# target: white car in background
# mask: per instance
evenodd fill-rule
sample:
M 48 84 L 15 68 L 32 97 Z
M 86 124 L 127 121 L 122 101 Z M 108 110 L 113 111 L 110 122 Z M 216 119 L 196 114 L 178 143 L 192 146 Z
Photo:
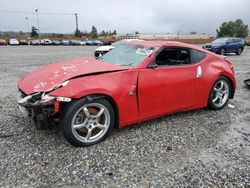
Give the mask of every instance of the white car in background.
M 121 40 L 116 42 L 111 45 L 107 46 L 102 46 L 97 48 L 94 53 L 95 58 L 99 58 L 105 54 L 106 53 L 110 51 L 120 44 L 123 43 L 133 41 L 142 41 L 144 40 L 136 39 L 123 39 L 125 40 Z
M 19 45 L 19 41 L 16 39 L 9 39 L 8 44 L 11 45 Z
M 40 44 L 43 45 L 51 45 L 52 43 L 53 42 L 49 39 L 44 39 L 40 41 Z
M 83 46 L 83 45 L 87 45 L 86 44 L 84 41 L 81 40 L 80 39 L 79 44 Z

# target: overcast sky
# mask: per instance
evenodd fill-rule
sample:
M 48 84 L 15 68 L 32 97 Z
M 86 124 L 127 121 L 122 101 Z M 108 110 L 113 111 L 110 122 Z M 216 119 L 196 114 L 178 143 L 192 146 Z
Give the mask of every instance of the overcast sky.
M 194 31 L 201 33 L 215 34 L 215 32 L 222 22 L 232 20 L 239 18 L 243 20 L 250 28 L 250 0 L 239 0 L 235 1 L 223 0 L 155 0 L 102 0 L 0 0 L 0 31 L 7 31 L 11 30 L 18 31 L 27 31 L 28 27 L 37 26 L 37 21 L 35 9 L 38 9 L 40 20 L 40 26 L 41 32 L 49 32 L 72 33 L 75 28 L 75 17 L 72 15 L 62 15 L 65 13 L 78 13 L 79 21 L 79 29 L 83 31 L 90 31 L 93 24 L 97 27 L 98 33 L 102 30 L 112 30 L 116 29 L 119 34 L 133 33 L 138 30 L 141 33 L 176 33 L 180 30 L 180 33 L 188 33 Z M 48 15 L 42 13 L 52 13 L 55 15 Z M 28 17 L 28 23 L 25 18 Z M 7 11 L 14 11 L 12 12 L 5 12 Z

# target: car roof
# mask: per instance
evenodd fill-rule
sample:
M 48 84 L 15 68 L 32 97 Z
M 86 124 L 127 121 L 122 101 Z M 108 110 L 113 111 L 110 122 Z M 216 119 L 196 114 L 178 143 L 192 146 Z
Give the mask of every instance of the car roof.
M 219 39 L 243 39 L 239 37 L 218 37 L 220 38 L 216 38 Z
M 201 48 L 189 44 L 176 41 L 145 41 L 133 40 L 135 41 L 130 41 L 126 43 L 134 45 L 139 45 L 147 47 L 162 47 L 166 46 L 167 48 L 167 46 L 187 48 L 191 48 L 199 50 L 201 50 Z

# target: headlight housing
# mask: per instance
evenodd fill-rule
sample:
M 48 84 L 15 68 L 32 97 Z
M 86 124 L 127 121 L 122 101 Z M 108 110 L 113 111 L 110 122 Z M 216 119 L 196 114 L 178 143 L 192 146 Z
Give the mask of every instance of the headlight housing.
M 53 90 L 55 90 L 61 87 L 62 87 L 66 86 L 69 82 L 69 80 L 68 80 L 64 82 L 63 83 L 56 86 L 56 88 L 55 86 Z

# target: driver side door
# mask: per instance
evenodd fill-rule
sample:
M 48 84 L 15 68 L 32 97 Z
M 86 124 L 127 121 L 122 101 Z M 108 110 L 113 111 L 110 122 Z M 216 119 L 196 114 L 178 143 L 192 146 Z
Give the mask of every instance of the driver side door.
M 190 109 L 196 105 L 196 99 L 199 94 L 199 87 L 200 79 L 202 76 L 202 72 L 201 68 L 198 63 L 192 65 L 191 51 L 190 49 L 174 48 L 166 48 L 156 55 L 154 68 L 149 68 L 141 69 L 139 73 L 138 84 L 139 115 L 141 119 L 149 118 L 154 116 L 158 116 L 163 114 L 175 112 L 187 109 Z

